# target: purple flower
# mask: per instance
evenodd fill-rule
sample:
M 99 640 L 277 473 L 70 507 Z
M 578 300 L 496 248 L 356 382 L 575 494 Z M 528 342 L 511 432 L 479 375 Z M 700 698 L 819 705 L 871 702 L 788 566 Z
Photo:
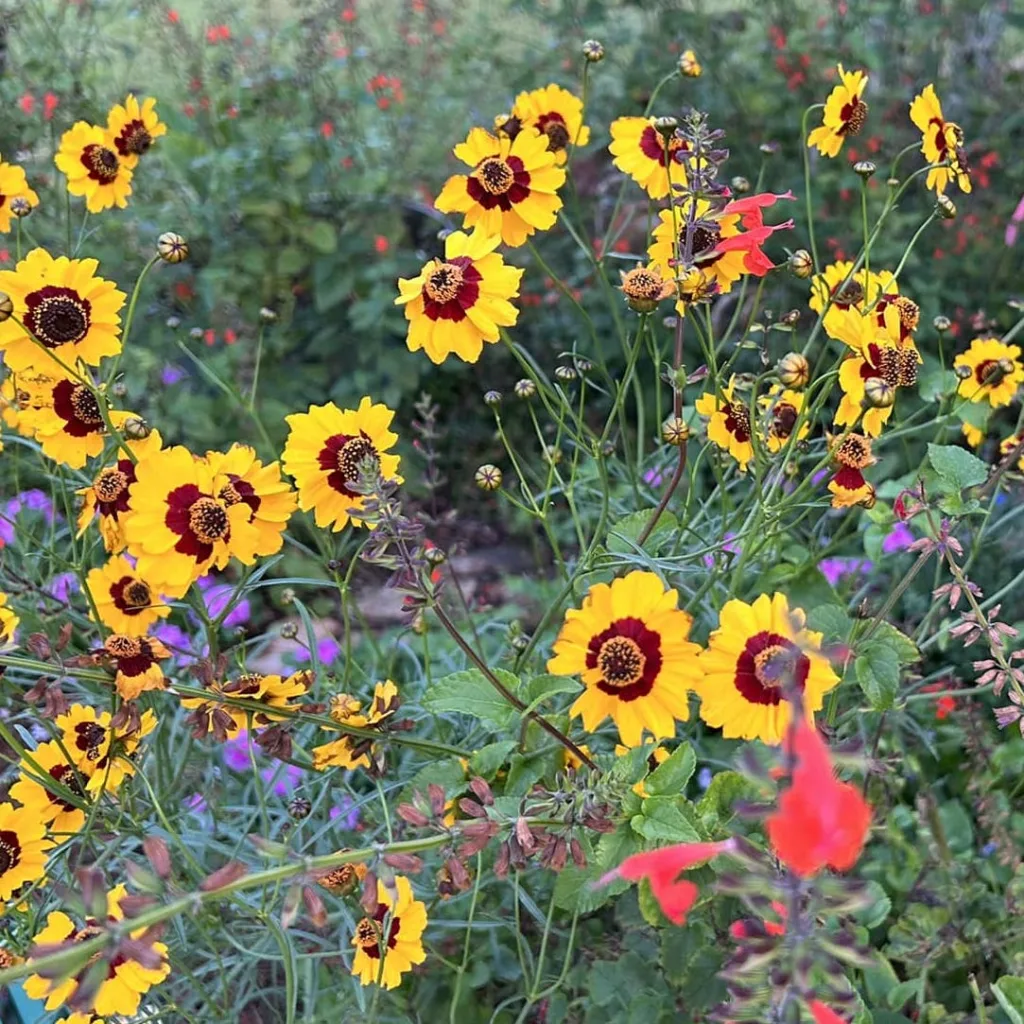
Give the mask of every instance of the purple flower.
M 161 375 L 161 381 L 166 386 L 171 386 L 183 379 L 186 375 L 184 370 L 171 364 L 166 364 L 163 369 Z
M 6 501 L 0 510 L 0 539 L 5 545 L 13 542 L 16 535 L 15 522 L 23 510 L 42 513 L 48 523 L 52 523 L 54 516 L 53 505 L 48 495 L 40 489 L 29 489 Z
M 232 770 L 239 773 L 249 771 L 251 767 L 250 743 L 247 730 L 243 729 L 236 735 L 225 742 L 222 749 L 222 754 L 225 765 Z
M 269 783 L 273 780 L 273 793 L 280 797 L 290 796 L 303 776 L 303 770 L 293 765 L 279 762 L 271 766 L 263 769 L 260 773 L 262 779 L 265 783 Z M 284 772 L 280 771 L 283 766 Z
M 884 540 L 882 546 L 883 553 L 890 554 L 906 549 L 914 542 L 914 535 L 905 523 L 897 522 Z
M 339 803 L 331 808 L 329 814 L 330 819 L 343 829 L 350 831 L 355 830 L 358 826 L 360 818 L 360 812 L 354 800 L 346 795 L 342 795 Z
M 657 488 L 661 486 L 663 482 L 663 471 L 659 468 L 652 468 L 643 473 L 643 478 L 646 483 L 653 488 Z
M 187 810 L 195 814 L 200 815 L 206 811 L 208 806 L 206 801 L 202 794 L 197 792 L 193 794 L 184 801 L 184 805 Z
M 824 559 L 817 566 L 832 587 L 837 586 L 841 579 L 848 575 L 870 572 L 873 564 L 868 560 L 852 558 L 835 557 Z
M 228 605 L 235 590 L 232 585 L 225 583 L 218 583 L 212 574 L 199 578 L 198 583 L 210 619 L 216 619 Z M 251 609 L 248 599 L 242 599 L 236 603 L 225 617 L 222 624 L 224 628 L 229 629 L 245 624 L 251 616 Z
M 77 578 L 74 573 L 63 573 L 54 577 L 48 586 L 48 591 L 52 596 L 61 601 L 66 603 L 71 595 L 79 590 L 79 583 Z
M 723 543 L 720 549 L 723 552 L 735 555 L 740 553 L 740 548 L 737 544 L 733 543 L 736 534 L 730 531 L 725 534 Z M 714 566 L 716 557 L 715 553 L 708 553 L 703 556 L 703 562 L 709 568 Z
M 326 636 L 319 639 L 317 643 L 317 652 L 319 663 L 326 665 L 332 664 L 342 650 L 341 646 L 332 636 Z M 305 647 L 301 647 L 293 654 L 297 663 L 304 663 L 310 660 L 309 652 Z

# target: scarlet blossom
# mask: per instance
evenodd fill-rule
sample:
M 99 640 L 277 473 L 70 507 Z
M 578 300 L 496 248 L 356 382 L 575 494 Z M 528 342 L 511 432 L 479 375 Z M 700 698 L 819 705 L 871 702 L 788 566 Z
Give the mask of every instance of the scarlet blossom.
M 856 788 L 835 778 L 827 745 L 812 724 L 801 722 L 792 741 L 797 763 L 793 772 L 791 785 L 780 797 L 777 810 L 765 821 L 768 837 L 776 854 L 793 872 L 802 877 L 812 877 L 827 867 L 840 871 L 848 870 L 855 864 L 865 843 L 871 820 L 871 809 Z
M 386 253 L 389 249 L 389 241 L 384 235 L 376 235 L 374 241 L 374 247 L 377 253 L 382 254 Z
M 650 883 L 653 894 L 665 916 L 676 925 L 683 925 L 698 895 L 698 888 L 694 883 L 677 878 L 682 872 L 733 849 L 734 840 L 717 842 L 676 844 L 656 850 L 635 854 L 629 857 L 613 871 L 602 877 L 598 884 L 605 885 L 618 878 L 634 882 L 646 877 Z
M 356 17 L 356 13 L 353 7 L 347 7 L 342 11 L 341 16 L 342 20 L 348 22 L 354 21 Z
M 353 158 L 347 156 L 342 158 L 340 162 L 342 167 L 347 170 L 352 168 L 354 166 L 354 162 Z
M 30 116 L 33 112 L 35 107 L 35 98 L 32 93 L 27 91 L 18 99 L 18 104 L 23 113 Z
M 224 339 L 226 344 L 231 345 L 237 342 L 237 333 L 231 327 L 224 330 Z
M 205 330 L 204 335 L 203 335 L 205 343 L 209 346 L 214 345 L 216 338 L 216 333 L 211 327 Z
M 169 24 L 178 24 L 180 20 L 180 16 L 178 11 L 174 9 L 169 9 L 166 16 Z
M 838 1015 L 822 1002 L 816 1000 L 810 1003 L 810 1009 L 816 1024 L 846 1024 L 843 1018 Z
M 49 121 L 52 119 L 53 115 L 59 104 L 59 97 L 55 94 L 49 91 L 45 93 L 43 100 L 43 116 L 44 120 Z
M 786 923 L 788 916 L 788 910 L 786 906 L 778 901 L 772 901 L 771 908 L 781 921 L 764 920 L 759 923 L 766 935 L 773 936 L 780 936 L 786 933 Z M 730 935 L 737 940 L 748 938 L 761 933 L 757 930 L 757 922 L 741 919 L 732 923 L 729 928 Z
M 334 127 L 331 121 L 323 121 L 320 126 L 320 133 L 324 139 L 328 139 L 332 138 L 334 134 Z
M 191 118 L 195 116 L 196 110 L 195 106 L 191 103 L 184 104 L 182 109 L 184 114 L 188 117 Z
M 230 119 L 235 119 L 239 112 L 237 105 L 231 105 L 225 110 L 226 116 Z

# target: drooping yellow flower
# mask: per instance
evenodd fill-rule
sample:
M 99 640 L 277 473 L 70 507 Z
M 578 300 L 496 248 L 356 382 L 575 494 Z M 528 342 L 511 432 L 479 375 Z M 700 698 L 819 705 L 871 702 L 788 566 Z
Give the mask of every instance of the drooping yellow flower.
M 511 113 L 511 124 L 515 130 L 534 129 L 546 137 L 549 150 L 554 152 L 558 166 L 566 164 L 570 147 L 583 147 L 589 142 L 590 129 L 583 124 L 583 101 L 567 90 L 553 83 L 542 88 L 520 93 L 516 98 Z M 507 132 L 510 125 L 507 123 L 500 129 Z
M 8 604 L 8 595 L 0 590 L 0 645 L 8 644 L 13 640 L 15 631 L 20 621 L 19 617 Z
M 84 196 L 89 213 L 98 213 L 114 206 L 125 208 L 132 191 L 132 171 L 126 162 L 119 157 L 113 137 L 104 128 L 80 121 L 62 135 L 59 149 L 54 159 L 57 167 L 67 178 L 70 195 Z
M 375 728 L 394 714 L 400 704 L 397 687 L 391 680 L 376 683 L 373 697 L 368 707 L 364 710 L 359 700 L 347 694 L 337 694 L 330 702 L 330 717 L 341 723 L 357 728 Z M 350 770 L 358 767 L 369 768 L 372 741 L 349 735 L 341 735 L 337 739 L 313 749 L 313 765 L 316 770 L 323 771 L 330 767 L 339 767 Z
M 0 233 L 6 233 L 10 231 L 12 219 L 11 202 L 16 199 L 25 200 L 32 209 L 39 204 L 39 198 L 36 192 L 30 188 L 24 169 L 19 166 L 8 163 L 0 159 Z
M 405 316 L 409 324 L 407 344 L 411 352 L 423 350 L 433 362 L 439 364 L 452 354 L 472 364 L 480 358 L 484 342 L 493 343 L 499 341 L 499 328 L 515 325 L 519 312 L 509 300 L 517 296 L 523 270 L 506 265 L 501 255 L 494 251 L 500 243 L 499 235 L 487 236 L 478 230 L 469 235 L 454 231 L 445 238 L 445 259 L 436 258 L 425 264 L 416 278 L 398 280 L 400 294 L 394 304 L 405 306 Z
M 987 402 L 994 408 L 1010 404 L 1024 380 L 1024 365 L 1021 361 L 1021 348 L 1016 345 L 1009 345 L 994 337 L 974 339 L 966 352 L 959 355 L 954 359 L 954 367 L 970 373 L 958 382 L 958 396 L 973 402 Z
M 142 692 L 166 689 L 167 684 L 159 662 L 171 658 L 171 653 L 157 637 L 128 635 L 121 633 L 113 633 L 105 638 L 102 654 L 116 669 L 115 687 L 122 700 L 136 700 Z
M 0 901 L 7 901 L 21 886 L 41 879 L 45 873 L 47 853 L 54 845 L 52 841 L 46 838 L 46 825 L 32 807 L 16 808 L 9 802 L 0 804 Z
M 702 75 L 703 69 L 696 56 L 695 52 L 691 49 L 686 49 L 680 56 L 678 62 L 678 67 L 682 75 L 686 77 L 696 78 Z
M 494 136 L 482 128 L 472 128 L 465 142 L 455 146 L 454 153 L 459 160 L 473 168 L 469 175 L 455 175 L 447 181 L 435 203 L 438 211 L 465 213 L 464 226 L 470 229 L 478 227 L 489 237 L 498 234 L 509 247 L 521 246 L 536 230 L 546 230 L 553 226 L 563 202 L 557 193 L 565 179 L 565 170 L 558 166 L 556 153 L 548 148 L 549 138 L 535 129 L 525 128 L 510 139 L 508 135 Z
M 57 718 L 55 724 L 62 734 L 61 739 L 64 748 L 72 757 L 81 774 L 88 779 L 87 793 L 116 792 L 126 777 L 135 774 L 135 765 L 130 758 L 138 749 L 142 739 L 156 728 L 157 720 L 154 711 L 148 710 L 142 714 L 140 728 L 130 733 L 127 726 L 113 728 L 109 711 L 99 712 L 92 706 L 77 704 L 71 706 L 67 713 Z
M 106 977 L 101 981 L 82 1013 L 90 1011 L 99 1016 L 133 1017 L 137 1012 L 143 995 L 166 978 L 170 972 L 167 946 L 161 942 L 152 942 L 151 947 L 162 960 L 158 967 L 150 968 L 124 955 L 111 962 Z M 46 926 L 35 936 L 34 944 L 42 946 L 59 945 L 72 940 L 83 940 L 96 935 L 105 926 L 124 920 L 121 904 L 128 893 L 124 884 L 117 886 L 108 893 L 105 919 L 85 918 L 80 927 L 63 911 L 48 913 Z M 46 978 L 40 975 L 31 975 L 24 983 L 25 990 L 31 999 L 45 1000 L 46 1009 L 53 1010 L 67 1003 L 77 992 L 80 983 L 73 977 L 63 980 Z M 132 938 L 140 938 L 146 929 L 138 929 L 130 933 Z
M 921 152 L 930 165 L 945 164 L 949 166 L 933 166 L 926 179 L 926 186 L 942 195 L 948 186 L 955 181 L 963 193 L 970 193 L 972 189 L 968 163 L 964 149 L 964 135 L 958 124 L 944 120 L 941 105 L 933 85 L 929 84 L 912 102 L 910 108 L 910 118 L 922 134 Z
M 107 133 L 120 160 L 127 169 L 134 169 L 143 155 L 147 153 L 156 139 L 166 134 L 168 128 L 159 119 L 155 109 L 157 100 L 149 96 L 140 104 L 135 95 L 129 94 L 123 105 L 117 103 L 108 114 Z
M 101 622 L 115 633 L 135 637 L 144 636 L 157 620 L 167 616 L 171 609 L 160 597 L 156 590 L 122 554 L 111 558 L 102 566 L 91 569 L 87 576 L 85 583 Z
M 869 508 L 874 505 L 876 499 L 875 488 L 863 477 L 863 470 L 877 462 L 872 453 L 870 437 L 855 433 L 845 433 L 831 442 L 831 455 L 838 468 L 827 486 L 832 495 L 832 507 L 845 508 L 861 505 Z
M 821 634 L 804 629 L 805 615 L 800 609 L 790 609 L 785 595 L 777 593 L 771 596 L 763 594 L 751 604 L 736 599 L 727 601 L 721 610 L 719 627 L 710 634 L 707 649 L 699 656 L 704 673 L 696 688 L 701 699 L 700 716 L 712 728 L 721 728 L 724 738 L 758 739 L 767 744 L 781 744 L 791 719 L 791 704 L 784 698 L 788 687 L 797 687 L 802 694 L 804 709 L 810 722 L 823 703 L 823 695 L 840 682 L 821 652 Z
M 808 134 L 807 146 L 815 148 L 824 156 L 835 157 L 840 151 L 847 137 L 859 134 L 867 120 L 868 106 L 861 98 L 868 81 L 867 75 L 860 71 L 846 72 L 841 63 L 837 67 L 841 82 L 835 86 L 826 100 L 822 124 Z
M 697 658 L 700 648 L 687 639 L 693 618 L 677 608 L 677 591 L 666 588 L 655 573 L 634 571 L 623 577 L 591 587 L 580 609 L 569 609 L 547 666 L 552 675 L 579 675 L 586 689 L 571 706 L 571 716 L 582 716 L 584 727 L 593 733 L 607 716 L 614 720 L 624 745 L 639 746 L 645 730 L 657 739 L 675 736 L 676 722 L 689 719 L 688 691 L 694 689 L 701 673 Z
M 736 377 L 732 377 L 720 395 L 709 391 L 696 400 L 695 411 L 709 419 L 707 431 L 709 439 L 732 456 L 739 464 L 741 471 L 745 471 L 754 454 L 751 425 L 750 410 L 742 400 L 734 395 Z
M 352 940 L 355 951 L 351 972 L 364 985 L 379 983 L 386 989 L 393 989 L 400 984 L 402 975 L 427 959 L 421 938 L 427 923 L 426 904 L 415 899 L 409 880 L 403 876 L 394 876 L 393 888 L 378 880 L 378 903 L 373 915 L 365 917 L 357 923 Z
M 351 487 L 359 482 L 364 466 L 377 467 L 383 479 L 403 482 L 398 473 L 400 457 L 387 452 L 399 439 L 389 428 L 396 413 L 382 404 L 374 404 L 369 397 L 363 397 L 357 410 L 341 410 L 333 403 L 310 407 L 307 413 L 296 413 L 285 417 L 290 429 L 282 456 L 285 471 L 295 479 L 299 493 L 299 506 L 303 511 L 314 510 L 316 526 L 339 531 L 349 523 L 351 511 L 363 508 L 365 496 Z
M 634 180 L 653 199 L 662 199 L 670 193 L 669 173 L 672 185 L 684 185 L 686 181 L 683 165 L 690 151 L 687 142 L 676 134 L 667 139 L 654 127 L 655 118 L 635 117 L 621 117 L 612 122 L 610 129 L 612 140 L 609 149 L 614 158 L 614 166 Z
M 206 460 L 213 473 L 213 491 L 229 507 L 240 502 L 250 509 L 249 522 L 260 535 L 254 554 L 263 557 L 278 553 L 283 545 L 283 533 L 297 503 L 297 496 L 288 482 L 282 479 L 280 463 L 273 462 L 264 466 L 251 446 L 235 443 L 226 453 L 207 451 Z
M 79 769 L 65 754 L 56 740 L 39 744 L 19 765 L 19 777 L 10 790 L 10 797 L 34 812 L 39 820 L 46 823 L 53 834 L 60 836 L 73 835 L 81 829 L 86 820 L 86 807 L 92 802 L 86 792 L 85 786 L 95 767 L 91 762 Z M 46 776 L 62 785 L 79 799 L 77 804 L 49 790 L 38 779 Z
M 182 706 L 194 712 L 190 717 L 194 735 L 201 736 L 211 732 L 220 742 L 235 735 L 243 728 L 257 729 L 286 718 L 274 711 L 290 709 L 292 699 L 304 695 L 313 681 L 313 674 L 308 670 L 300 670 L 286 677 L 277 674 L 245 673 L 223 684 L 215 683 L 207 688 L 208 696 L 184 698 L 181 702 Z M 226 702 L 225 698 L 258 702 L 265 710 L 253 712 Z
M 117 289 L 114 283 L 97 277 L 98 260 L 54 258 L 43 249 L 37 248 L 28 253 L 12 270 L 0 271 L 0 290 L 10 297 L 14 308 L 12 316 L 0 324 L 0 347 L 6 364 L 15 374 L 34 366 L 38 371 L 63 372 L 56 362 L 47 358 L 48 351 L 68 366 L 75 367 L 79 361 L 91 366 L 97 366 L 103 357 L 115 355 L 120 351 L 120 311 L 125 301 L 125 294 Z
M 251 565 L 261 542 L 260 532 L 252 522 L 250 506 L 243 502 L 228 503 L 219 495 L 210 465 L 181 446 L 174 446 L 143 458 L 135 467 L 135 480 L 129 487 L 129 512 L 123 523 L 128 552 L 138 559 L 138 572 L 169 597 L 181 596 L 192 582 L 212 567 L 223 568 L 232 555 Z
M 804 404 L 804 392 L 783 388 L 778 385 L 771 387 L 768 393 L 757 400 L 761 411 L 767 418 L 765 441 L 769 451 L 773 453 L 780 451 L 787 443 L 792 435 Z M 800 428 L 797 439 L 802 440 L 809 434 L 811 427 L 810 421 L 806 419 Z

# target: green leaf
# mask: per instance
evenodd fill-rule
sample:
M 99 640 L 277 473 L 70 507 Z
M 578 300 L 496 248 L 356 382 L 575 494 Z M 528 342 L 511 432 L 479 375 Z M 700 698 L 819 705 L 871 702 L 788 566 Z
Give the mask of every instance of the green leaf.
M 717 773 L 712 779 L 711 783 L 697 804 L 697 812 L 703 825 L 711 832 L 731 817 L 733 803 L 745 793 L 751 793 L 757 788 L 748 778 L 737 772 L 728 770 Z
M 651 796 L 643 800 L 641 813 L 632 818 L 630 824 L 634 831 L 648 840 L 672 843 L 699 842 L 703 840 L 694 823 L 695 811 L 692 804 L 682 796 Z
M 877 881 L 868 881 L 868 887 L 873 901 L 869 906 L 855 912 L 854 916 L 858 922 L 866 928 L 872 929 L 882 924 L 888 916 L 892 908 L 892 901 L 882 886 Z
M 505 795 L 519 797 L 525 795 L 534 784 L 542 778 L 549 769 L 555 771 L 555 754 L 542 752 L 518 753 L 511 754 L 509 770 L 505 785 Z
M 480 719 L 499 729 L 508 727 L 516 718 L 516 711 L 494 688 L 478 669 L 470 669 L 451 674 L 436 681 L 423 692 L 422 706 L 435 714 L 459 713 Z M 492 669 L 496 676 L 513 692 L 518 688 L 518 679 L 511 673 L 501 669 Z
M 581 690 L 581 683 L 576 678 L 543 674 L 536 676 L 529 680 L 524 689 L 523 699 L 532 708 L 552 696 L 563 693 L 579 694 Z
M 956 413 L 961 422 L 968 424 L 980 430 L 986 430 L 991 410 L 987 402 L 966 402 L 960 404 L 956 409 Z
M 896 653 L 901 664 L 913 664 L 921 659 L 920 651 L 911 638 L 889 623 L 882 620 L 876 628 L 876 637 L 885 641 Z
M 824 642 L 844 641 L 849 637 L 852 626 L 852 619 L 840 605 L 827 604 L 811 608 L 807 615 L 807 626 L 810 630 L 822 633 Z
M 1012 1024 L 1024 1024 L 1024 978 L 1013 976 L 1004 976 L 991 985 L 992 991 L 1002 1008 L 1010 1019 Z
M 331 222 L 324 220 L 315 220 L 302 232 L 305 239 L 313 249 L 323 256 L 334 252 L 337 247 L 337 230 Z
M 508 740 L 493 743 L 486 745 L 474 753 L 470 762 L 471 772 L 488 780 L 492 779 L 498 770 L 507 759 L 516 745 L 516 740 Z
M 635 554 L 638 548 L 638 539 L 653 515 L 655 509 L 644 509 L 626 516 L 616 522 L 609 530 L 607 545 L 609 551 L 620 554 Z M 656 525 L 644 544 L 646 550 L 653 552 L 678 529 L 679 524 L 675 515 L 665 509 L 660 516 Z
M 936 368 L 921 375 L 918 386 L 919 393 L 922 399 L 927 402 L 937 401 L 941 395 L 951 393 L 958 383 L 958 379 L 952 370 L 943 370 Z
M 652 796 L 681 794 L 692 776 L 696 765 L 696 757 L 692 748 L 687 742 L 678 746 L 669 757 L 648 776 L 644 783 L 645 791 Z
M 891 709 L 894 705 L 899 686 L 900 676 L 900 661 L 895 649 L 887 643 L 873 640 L 864 647 L 855 662 L 855 670 L 858 681 L 873 710 L 880 711 Z
M 937 445 L 929 443 L 928 448 L 928 458 L 942 481 L 953 491 L 958 492 L 965 488 L 982 483 L 987 479 L 988 471 L 984 462 L 963 448 L 951 445 Z

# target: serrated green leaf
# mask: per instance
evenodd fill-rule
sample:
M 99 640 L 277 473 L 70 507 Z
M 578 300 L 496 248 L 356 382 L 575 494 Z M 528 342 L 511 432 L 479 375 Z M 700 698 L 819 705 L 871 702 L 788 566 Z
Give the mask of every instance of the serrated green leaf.
M 435 681 L 425 691 L 422 698 L 422 706 L 435 714 L 460 713 L 480 719 L 499 729 L 507 727 L 516 717 L 516 711 L 495 689 L 478 669 L 470 669 L 450 674 Z M 500 669 L 492 669 L 496 676 L 513 692 L 518 688 L 518 678 L 511 673 Z
M 648 840 L 671 843 L 700 842 L 703 838 L 698 832 L 694 822 L 696 813 L 692 804 L 682 796 L 650 796 L 643 801 L 641 813 L 632 818 L 630 824 L 634 831 Z
M 619 554 L 635 554 L 638 547 L 638 540 L 654 513 L 655 509 L 644 509 L 626 516 L 619 520 L 609 529 L 607 545 L 609 551 Z M 676 531 L 679 525 L 675 515 L 665 509 L 660 516 L 656 525 L 644 544 L 645 549 L 652 552 L 656 551 L 661 543 Z
M 324 220 L 317 220 L 310 223 L 303 233 L 303 237 L 314 250 L 322 255 L 329 255 L 337 249 L 337 230 L 331 222 Z
M 498 770 L 507 759 L 516 745 L 516 741 L 508 740 L 493 743 L 486 745 L 474 753 L 470 762 L 471 772 L 488 780 L 492 779 Z
M 988 471 L 984 462 L 963 448 L 952 445 L 938 445 L 929 443 L 928 448 L 928 459 L 944 484 L 953 492 L 957 493 L 967 487 L 978 485 L 986 480 Z
M 523 700 L 531 705 L 538 701 L 557 694 L 564 693 L 580 694 L 581 690 L 581 685 L 578 679 L 571 677 L 542 674 L 534 677 L 525 686 Z
M 811 608 L 807 615 L 807 627 L 812 630 L 823 634 L 823 640 L 827 642 L 844 641 L 848 638 L 852 627 L 852 619 L 841 606 L 833 604 L 827 604 Z
M 696 757 L 691 746 L 687 742 L 678 746 L 667 759 L 654 770 L 645 780 L 644 787 L 649 796 L 681 794 L 693 774 L 696 764 Z
M 880 711 L 891 709 L 894 705 L 899 686 L 900 676 L 900 661 L 896 651 L 888 642 L 873 640 L 864 646 L 855 661 L 855 670 L 858 681 L 873 710 Z
M 697 812 L 703 825 L 710 831 L 725 823 L 731 816 L 732 804 L 745 793 L 749 793 L 756 788 L 750 780 L 738 772 L 728 770 L 717 773 L 712 779 L 711 783 L 697 804 Z
M 921 656 L 919 649 L 911 638 L 889 623 L 882 620 L 876 628 L 876 637 L 883 640 L 894 649 L 901 664 L 911 664 L 920 660 Z

